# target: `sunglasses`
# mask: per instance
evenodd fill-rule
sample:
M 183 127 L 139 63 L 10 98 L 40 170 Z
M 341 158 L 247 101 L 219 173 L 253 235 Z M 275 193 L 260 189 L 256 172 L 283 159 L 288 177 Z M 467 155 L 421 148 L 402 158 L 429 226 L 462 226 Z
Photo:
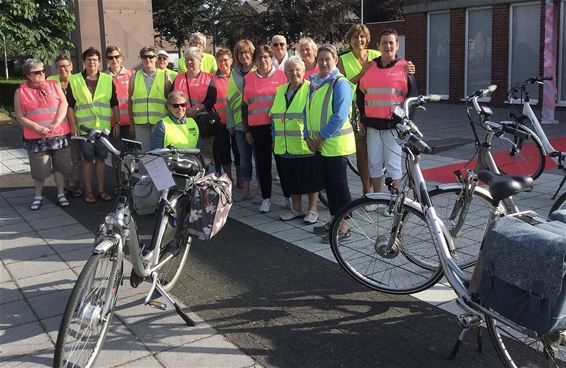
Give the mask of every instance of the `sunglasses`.
M 283 47 L 287 44 L 285 43 L 273 43 L 273 46 L 276 47 Z
M 174 108 L 179 108 L 181 107 L 186 108 L 187 104 L 188 103 L 184 103 L 176 104 L 174 103 L 170 105 Z
M 142 59 L 147 60 L 152 59 L 156 57 L 156 55 L 143 55 L 139 57 Z
M 70 64 L 65 64 L 67 65 L 58 65 L 57 68 L 60 69 L 67 68 L 71 66 Z
M 158 60 L 168 60 L 168 57 L 164 56 L 158 56 L 158 58 L 157 56 Z
M 114 59 L 118 60 L 121 56 L 122 55 L 108 55 L 107 58 L 109 60 L 116 60 Z
M 38 76 L 42 74 L 45 74 L 46 70 L 44 69 L 36 71 L 32 71 L 29 73 L 37 76 Z

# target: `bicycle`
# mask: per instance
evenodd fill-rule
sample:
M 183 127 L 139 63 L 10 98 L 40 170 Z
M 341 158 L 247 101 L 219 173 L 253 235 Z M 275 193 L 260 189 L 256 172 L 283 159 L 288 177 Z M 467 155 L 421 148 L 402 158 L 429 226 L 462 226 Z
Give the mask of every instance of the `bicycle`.
M 500 359 L 509 367 L 539 367 L 541 361 L 553 367 L 565 367 L 566 355 L 562 346 L 565 335 L 563 330 L 557 334 L 540 336 L 535 332 L 521 326 L 482 304 L 470 288 L 470 277 L 455 259 L 452 240 L 442 221 L 437 215 L 426 187 L 426 183 L 420 167 L 420 155 L 433 151 L 422 139 L 422 134 L 412 122 L 403 117 L 397 128 L 408 170 L 407 177 L 396 193 L 373 193 L 352 202 L 341 210 L 332 220 L 330 235 L 331 248 L 340 266 L 357 281 L 375 290 L 395 294 L 408 294 L 424 290 L 432 286 L 444 276 L 458 297 L 457 302 L 465 311 L 458 319 L 464 329 L 450 357 L 455 356 L 465 332 L 475 328 L 479 335 L 480 327 L 484 322 Z M 487 171 L 482 171 L 479 178 L 489 185 L 493 206 L 488 225 L 504 217 L 526 215 L 517 211 L 508 216 L 500 204 L 502 200 L 523 191 L 531 190 L 533 186 L 532 178 L 502 175 Z M 404 104 L 404 112 L 412 104 L 420 105 L 438 98 L 431 96 L 420 96 L 407 99 Z M 378 205 L 385 211 L 365 212 L 363 207 L 371 204 Z M 349 238 L 341 239 L 340 234 L 347 228 L 353 233 Z M 406 197 L 409 188 L 413 189 L 416 200 Z M 516 355 L 515 345 L 511 339 L 520 344 L 523 349 Z M 434 255 L 428 252 L 429 248 L 434 248 Z
M 105 339 L 117 300 L 119 288 L 123 282 L 123 259 L 129 260 L 133 267 L 130 282 L 133 288 L 148 278 L 153 282 L 144 304 L 163 310 L 171 305 L 188 326 L 196 325 L 167 293 L 177 281 L 185 265 L 191 244 L 191 236 L 185 231 L 184 226 L 190 208 L 191 190 L 196 180 L 205 174 L 200 159 L 193 157 L 182 158 L 178 155 L 199 155 L 199 149 L 177 149 L 173 147 L 153 150 L 145 155 L 169 157 L 169 166 L 176 186 L 161 192 L 155 225 L 149 245 L 140 243 L 135 221 L 131 209 L 131 195 L 133 191 L 135 167 L 140 157 L 136 152 L 141 146 L 140 142 L 128 141 L 134 152 L 123 154 L 108 141 L 108 133 L 86 128 L 88 134 L 87 141 L 104 146 L 125 167 L 127 183 L 118 194 L 113 211 L 107 215 L 96 233 L 93 252 L 87 261 L 74 286 L 62 319 L 55 348 L 54 367 L 92 367 Z M 155 300 L 154 296 L 163 296 L 165 303 Z
M 512 86 L 509 91 L 506 99 L 510 101 L 517 98 L 517 93 L 519 93 L 519 97 L 522 108 L 520 115 L 517 115 L 511 110 L 510 115 L 517 124 L 524 124 L 524 122 L 530 122 L 536 133 L 533 137 L 537 143 L 536 155 L 541 155 L 533 160 L 536 162 L 541 162 L 537 169 L 531 176 L 535 179 L 544 171 L 545 165 L 545 156 L 549 157 L 555 162 L 559 169 L 563 171 L 564 177 L 559 186 L 552 199 L 556 198 L 560 190 L 566 181 L 566 152 L 560 152 L 551 144 L 540 123 L 530 105 L 530 99 L 527 87 L 532 84 L 543 84 L 543 80 L 552 80 L 552 77 L 542 77 L 535 75 L 525 81 Z M 521 151 L 524 141 L 517 140 L 517 149 Z M 508 153 L 513 155 L 513 149 Z M 515 170 L 515 168 L 509 168 L 508 170 Z

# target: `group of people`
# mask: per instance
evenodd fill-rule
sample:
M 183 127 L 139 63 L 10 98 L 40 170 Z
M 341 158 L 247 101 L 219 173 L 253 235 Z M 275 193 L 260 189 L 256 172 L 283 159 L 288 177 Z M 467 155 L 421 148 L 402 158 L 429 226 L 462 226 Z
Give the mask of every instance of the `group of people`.
M 108 70 L 100 73 L 101 52 L 93 48 L 86 49 L 82 55 L 85 68 L 81 73 L 72 74 L 72 64 L 67 56 L 61 54 L 56 61 L 58 75 L 46 79 L 43 64 L 34 58 L 25 62 L 24 71 L 27 81 L 18 90 L 14 98 L 17 119 L 23 126 L 25 147 L 29 153 L 36 193 L 29 209 L 36 210 L 41 207 L 43 182 L 53 171 L 58 192 L 57 205 L 69 206 L 66 190 L 74 197 L 82 197 L 88 203 L 112 198 L 104 189 L 104 161 L 108 153 L 104 148 L 69 139 L 69 135 L 81 135 L 80 126 L 111 130 L 113 138 L 129 138 L 142 142 L 144 150 L 171 145 L 178 147 L 199 147 L 207 164 L 232 178 L 232 161 L 236 168 L 234 201 L 253 200 L 263 214 L 270 211 L 272 190 L 272 157 L 274 157 L 283 192 L 288 201 L 288 212 L 280 217 L 285 222 L 301 217 L 305 224 L 316 224 L 318 192 L 325 188 L 332 216 L 351 199 L 346 172 L 348 155 L 356 153 L 364 192 L 380 191 L 384 166 L 396 185 L 401 176 L 401 155 L 399 146 L 394 142 L 392 109 L 410 95 L 416 94 L 413 64 L 397 58 L 399 45 L 397 33 L 389 28 L 380 34 L 376 50 L 368 49 L 371 34 L 365 25 L 355 24 L 345 37 L 352 50 L 340 57 L 332 44 L 317 45 L 310 37 L 299 40 L 296 56 L 288 55 L 286 37 L 275 35 L 270 44 L 256 45 L 246 38 L 237 42 L 233 53 L 228 49 L 219 49 L 214 56 L 204 53 L 205 37 L 199 33 L 191 35 L 188 47 L 179 61 L 179 73 L 167 68 L 169 56 L 166 51 L 144 46 L 139 52 L 142 69 L 135 71 L 124 68 L 121 50 L 115 46 L 106 47 Z M 205 135 L 199 125 L 217 112 L 222 126 L 213 136 Z M 252 158 L 255 162 L 260 198 L 250 190 L 253 172 Z M 98 196 L 94 196 L 92 181 L 93 161 L 96 167 Z M 315 233 L 327 234 L 330 227 L 328 223 L 313 228 Z M 301 195 L 308 195 L 308 209 L 303 211 Z M 351 124 L 357 113 L 361 118 L 361 124 Z M 345 227 L 339 235 L 344 238 L 351 235 Z M 120 170 L 116 169 L 118 186 L 122 183 Z

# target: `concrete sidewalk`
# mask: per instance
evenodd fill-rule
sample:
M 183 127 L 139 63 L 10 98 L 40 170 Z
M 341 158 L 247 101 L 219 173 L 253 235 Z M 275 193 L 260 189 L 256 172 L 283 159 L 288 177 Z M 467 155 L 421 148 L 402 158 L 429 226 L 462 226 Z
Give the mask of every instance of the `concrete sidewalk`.
M 33 194 L 32 188 L 0 192 L 0 327 L 0 367 L 29 367 L 52 366 L 54 347 L 61 318 L 72 288 L 92 250 L 93 234 L 64 211 L 45 198 L 40 211 L 29 211 L 28 206 Z M 126 262 L 124 284 L 121 288 L 114 318 L 96 365 L 102 367 L 177 367 L 181 366 L 219 368 L 261 367 L 192 312 L 189 316 L 197 322 L 197 327 L 187 327 L 178 315 L 172 310 L 162 312 L 142 305 L 150 285 L 146 282 L 134 290 L 129 284 L 130 265 Z M 30 172 L 21 150 L 1 151 L 2 161 L 1 174 Z

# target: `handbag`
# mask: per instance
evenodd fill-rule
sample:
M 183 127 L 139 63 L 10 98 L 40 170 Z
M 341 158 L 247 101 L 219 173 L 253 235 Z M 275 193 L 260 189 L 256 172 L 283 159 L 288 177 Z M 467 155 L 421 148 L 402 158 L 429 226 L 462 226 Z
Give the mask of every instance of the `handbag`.
M 196 115 L 194 119 L 197 124 L 199 128 L 199 133 L 202 138 L 211 137 L 217 134 L 225 128 L 221 123 L 220 115 L 216 111 L 213 106 L 212 111 L 205 110 L 200 112 Z M 192 108 L 191 98 L 190 94 L 190 90 L 187 76 L 185 73 L 185 78 L 187 86 L 188 97 L 188 101 L 191 108 Z
M 232 205 L 232 184 L 230 179 L 224 174 L 211 173 L 200 179 L 195 182 L 191 202 L 191 206 L 186 226 L 188 233 L 195 236 L 201 240 L 209 240 L 219 232 L 226 222 Z
M 566 328 L 566 224 L 558 221 L 539 221 L 535 218 L 527 217 L 522 219 L 511 216 L 506 216 L 493 222 L 487 230 L 483 240 L 480 254 L 470 284 L 470 290 L 481 303 L 514 322 L 543 335 Z
M 142 215 L 146 215 L 155 213 L 159 205 L 159 199 L 160 195 L 156 187 L 151 179 L 148 175 L 143 175 L 139 181 L 135 185 L 132 194 L 132 199 L 134 208 L 137 214 Z

